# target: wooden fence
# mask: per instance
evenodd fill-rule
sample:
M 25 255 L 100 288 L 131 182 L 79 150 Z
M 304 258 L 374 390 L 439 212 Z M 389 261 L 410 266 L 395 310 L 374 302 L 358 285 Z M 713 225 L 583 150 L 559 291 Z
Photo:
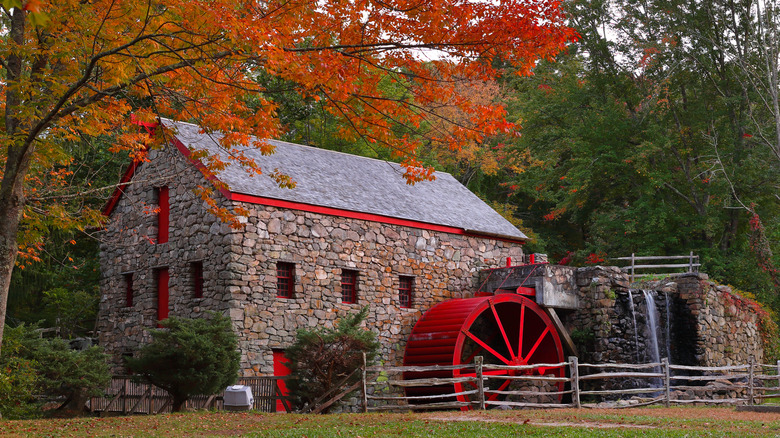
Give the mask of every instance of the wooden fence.
M 577 357 L 569 357 L 566 362 L 517 366 L 483 364 L 482 357 L 475 357 L 474 363 L 450 366 L 403 367 L 363 366 L 358 370 L 363 375 L 358 383 L 312 410 L 317 412 L 345 396 L 353 389 L 360 389 L 360 404 L 363 411 L 410 410 L 459 408 L 485 409 L 491 407 L 530 408 L 583 408 L 602 407 L 601 402 L 612 401 L 611 407 L 636 407 L 657 404 L 709 404 L 752 405 L 780 398 L 780 360 L 775 364 L 749 364 L 717 367 L 701 367 L 669 364 L 665 359 L 657 363 L 635 364 L 601 364 L 579 363 Z M 105 397 L 92 397 L 90 407 L 94 413 L 146 414 L 171 412 L 171 399 L 164 390 L 147 384 L 137 383 L 127 376 L 113 377 Z M 282 377 L 244 377 L 237 383 L 250 386 L 255 400 L 252 409 L 265 412 L 276 412 L 279 403 L 284 403 L 289 413 L 289 397 L 283 396 L 279 384 Z M 221 396 L 197 396 L 188 401 L 188 409 L 223 409 Z M 425 388 L 416 394 L 408 389 Z
M 691 251 L 689 255 L 673 256 L 637 256 L 633 253 L 628 257 L 622 257 L 612 258 L 611 260 L 627 261 L 631 264 L 620 268 L 629 273 L 631 283 L 638 276 L 656 275 L 665 276 L 679 275 L 681 272 L 657 272 L 661 270 L 675 269 L 679 270 L 684 269 L 688 272 L 697 272 L 700 266 L 699 257 Z M 655 263 L 663 261 L 671 261 L 687 260 L 687 263 Z M 645 274 L 636 274 L 640 270 L 645 271 Z M 643 264 L 637 264 L 637 262 L 650 262 Z
M 162 389 L 146 383 L 135 382 L 130 376 L 114 376 L 103 397 L 94 397 L 90 399 L 90 410 L 97 413 L 136 414 L 151 414 L 171 412 L 171 397 Z M 276 412 L 280 410 L 291 411 L 289 397 L 284 396 L 279 384 L 285 378 L 267 376 L 269 377 L 240 377 L 237 384 L 250 386 L 254 399 L 252 409 L 264 412 Z M 187 409 L 223 409 L 223 398 L 221 394 L 210 396 L 193 396 L 187 403 Z
M 467 407 L 479 409 L 498 406 L 528 408 L 585 408 L 600 407 L 603 401 L 613 401 L 612 407 L 636 407 L 657 404 L 709 404 L 754 405 L 772 397 L 780 397 L 780 361 L 776 364 L 750 364 L 719 367 L 700 367 L 669 364 L 665 359 L 658 363 L 634 364 L 601 364 L 579 363 L 575 356 L 562 363 L 513 366 L 482 364 L 482 358 L 477 357 L 473 364 L 448 366 L 404 367 L 369 366 L 364 368 L 362 386 L 362 411 L 442 409 Z M 426 394 L 407 395 L 410 388 L 425 388 Z M 566 378 L 550 375 L 549 370 L 566 370 Z M 422 376 L 435 374 L 439 377 L 408 379 L 410 373 Z M 442 377 L 445 373 L 453 377 Z

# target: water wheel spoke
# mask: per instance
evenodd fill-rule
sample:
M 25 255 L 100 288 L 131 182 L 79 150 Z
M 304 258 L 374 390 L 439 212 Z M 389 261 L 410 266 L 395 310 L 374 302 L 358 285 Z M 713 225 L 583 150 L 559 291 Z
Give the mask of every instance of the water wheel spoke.
M 500 385 L 497 389 L 492 390 L 488 390 L 485 392 L 501 391 L 505 390 L 509 385 L 511 382 L 511 380 L 506 380 L 505 382 Z M 496 393 L 492 393 L 487 399 L 487 401 L 494 401 L 501 395 L 497 393 Z
M 506 358 L 491 347 L 489 345 L 467 330 L 462 330 L 463 334 L 464 334 L 482 347 L 489 352 L 495 357 L 503 362 L 503 363 L 508 365 L 512 362 Z
M 474 358 L 475 357 L 481 352 L 485 349 L 484 348 L 480 346 L 480 347 L 475 349 L 466 359 L 461 362 L 464 363 L 471 363 Z M 497 334 L 493 334 L 487 341 L 487 343 L 489 343 L 493 340 L 496 335 Z
M 518 334 L 518 346 L 517 353 L 516 357 L 522 358 L 523 338 L 523 332 L 526 307 L 525 303 L 522 303 L 521 308 L 520 316 L 520 320 Z
M 503 325 L 495 307 L 494 303 L 489 301 L 489 306 L 499 328 L 503 338 L 508 351 L 513 361 L 517 359 L 517 357 L 514 352 L 507 335 Z
M 550 328 L 548 325 L 536 341 L 532 348 L 530 350 L 528 354 L 524 359 L 527 363 L 530 362 L 531 359 L 534 354 L 547 334 L 550 333 Z

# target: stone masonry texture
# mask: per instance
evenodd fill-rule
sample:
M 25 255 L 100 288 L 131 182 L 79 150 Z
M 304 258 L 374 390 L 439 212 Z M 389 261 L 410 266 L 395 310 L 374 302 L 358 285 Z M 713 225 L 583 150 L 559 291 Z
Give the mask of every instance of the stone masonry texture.
M 692 273 L 668 278 L 643 285 L 646 289 L 652 290 L 662 296 L 669 294 L 669 302 L 674 304 L 676 315 L 672 336 L 677 338 L 676 347 L 678 351 L 672 351 L 672 364 L 678 358 L 684 358 L 684 365 L 707 366 L 725 366 L 749 363 L 751 357 L 761 363 L 764 355 L 759 328 L 758 316 L 743 304 L 744 299 L 731 291 L 730 287 L 718 285 L 709 280 L 706 274 Z M 626 344 L 633 344 L 634 340 L 631 325 L 623 323 L 619 301 L 628 299 L 629 277 L 618 268 L 597 266 L 578 269 L 577 273 L 580 309 L 568 315 L 566 322 L 570 331 L 584 336 L 576 336 L 580 341 L 580 360 L 597 363 L 631 363 L 636 362 L 632 348 L 626 348 Z M 639 338 L 643 345 L 643 335 L 640 331 Z M 634 290 L 634 295 L 641 294 L 641 290 Z

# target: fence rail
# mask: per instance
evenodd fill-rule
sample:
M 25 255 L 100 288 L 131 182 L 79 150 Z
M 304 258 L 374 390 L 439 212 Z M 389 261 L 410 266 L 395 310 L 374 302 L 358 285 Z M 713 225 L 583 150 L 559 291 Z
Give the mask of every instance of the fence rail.
M 627 261 L 631 264 L 620 268 L 630 274 L 630 281 L 634 282 L 635 278 L 650 275 L 657 275 L 666 276 L 679 275 L 681 272 L 655 272 L 660 269 L 686 269 L 686 273 L 698 272 L 700 265 L 699 256 L 694 254 L 692 250 L 689 255 L 671 256 L 637 256 L 633 253 L 628 257 L 622 257 L 612 258 L 611 260 Z M 687 263 L 657 263 L 637 264 L 637 262 L 643 262 L 668 261 L 670 260 L 687 260 Z M 654 272 L 647 272 L 643 274 L 637 274 L 638 270 L 648 271 L 649 270 Z
M 362 411 L 411 410 L 452 408 L 472 408 L 481 409 L 498 406 L 532 408 L 598 408 L 601 401 L 634 398 L 633 402 L 620 404 L 614 407 L 635 407 L 656 404 L 707 404 L 754 405 L 772 397 L 780 397 L 780 361 L 776 364 L 748 364 L 718 367 L 685 366 L 669 364 L 666 359 L 656 363 L 634 364 L 602 364 L 580 363 L 575 356 L 562 363 L 513 366 L 482 364 L 482 357 L 475 357 L 475 363 L 444 367 L 382 367 L 372 366 L 364 368 L 362 387 Z M 404 390 L 421 387 L 429 389 L 427 394 L 408 395 Z M 564 368 L 568 377 L 551 376 L 549 371 Z M 414 373 L 423 377 L 403 380 L 403 373 Z M 442 371 L 465 375 L 447 378 Z M 425 374 L 433 373 L 439 377 L 429 377 Z
M 478 355 L 471 364 L 448 366 L 406 366 L 396 367 L 366 366 L 360 367 L 361 381 L 352 387 L 360 390 L 360 404 L 363 411 L 418 410 L 465 408 L 485 409 L 490 407 L 553 408 L 594 408 L 604 401 L 633 398 L 632 403 L 623 403 L 612 407 L 636 407 L 657 404 L 708 404 L 751 405 L 780 398 L 780 360 L 775 364 L 753 363 L 716 367 L 687 366 L 670 364 L 665 358 L 661 362 L 639 364 L 581 363 L 573 355 L 566 362 L 517 366 L 486 364 Z M 115 376 L 104 397 L 91 398 L 92 412 L 108 412 L 126 414 L 148 414 L 171 412 L 171 399 L 162 389 L 146 384 L 134 382 L 129 376 Z M 253 409 L 265 412 L 277 412 L 279 403 L 284 403 L 286 412 L 290 412 L 289 398 L 283 395 L 279 384 L 285 378 L 275 377 L 244 377 L 237 383 L 250 386 L 255 399 Z M 193 409 L 222 409 L 223 403 L 221 396 L 197 396 L 188 401 L 187 407 Z M 556 370 L 562 370 L 565 377 L 549 374 Z M 340 399 L 350 391 L 346 391 L 326 403 Z
M 130 415 L 135 414 L 156 414 L 172 411 L 172 399 L 165 390 L 149 384 L 134 381 L 131 376 L 114 376 L 105 392 L 104 397 L 91 397 L 89 407 L 92 412 Z M 264 412 L 276 412 L 280 410 L 291 411 L 289 396 L 285 396 L 279 384 L 285 378 L 279 377 L 266 376 L 262 377 L 240 377 L 237 384 L 246 385 L 251 388 L 254 399 L 252 409 Z M 189 409 L 223 409 L 223 395 L 208 396 L 200 395 L 190 398 L 185 406 Z

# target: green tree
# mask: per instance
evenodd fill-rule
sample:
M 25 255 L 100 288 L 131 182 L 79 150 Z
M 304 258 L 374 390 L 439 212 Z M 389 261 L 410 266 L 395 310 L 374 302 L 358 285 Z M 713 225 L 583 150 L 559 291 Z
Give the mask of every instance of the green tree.
M 10 349 L 3 351 L 0 361 L 0 367 L 8 372 L 0 380 L 1 408 L 4 416 L 30 416 L 38 409 L 41 401 L 38 397 L 42 395 L 54 400 L 65 399 L 59 409 L 79 414 L 85 412 L 85 403 L 88 397 L 101 395 L 110 380 L 109 368 L 105 356 L 100 347 L 93 347 L 82 351 L 72 350 L 64 340 L 59 338 L 42 338 L 36 326 L 22 325 L 8 329 Z
M 301 329 L 297 332 L 295 343 L 285 351 L 291 372 L 288 386 L 295 405 L 299 409 L 307 406 L 312 407 L 313 403 L 323 395 L 335 389 L 345 388 L 359 380 L 360 376 L 354 372 L 362 366 L 362 354 L 365 353 L 367 362 L 372 362 L 377 353 L 379 345 L 373 332 L 360 327 L 368 312 L 368 307 L 364 307 L 360 312 L 343 318 L 333 329 L 319 328 L 311 330 Z M 335 387 L 341 383 L 341 387 Z
M 540 63 L 533 77 L 507 79 L 518 95 L 509 108 L 510 117 L 522 120 L 522 136 L 510 143 L 515 155 L 530 154 L 527 167 L 506 180 L 515 190 L 511 200 L 532 216 L 523 222 L 542 235 L 549 252 L 562 256 L 567 250 L 621 256 L 634 252 L 643 255 L 684 254 L 691 250 L 703 255 L 704 270 L 719 279 L 755 293 L 766 301 L 778 293 L 760 263 L 773 258 L 772 248 L 778 248 L 776 215 L 780 212 L 780 175 L 773 149 L 755 138 L 757 132 L 772 131 L 774 123 L 766 116 L 763 131 L 755 129 L 759 107 L 751 103 L 761 95 L 746 84 L 746 73 L 736 56 L 720 49 L 726 42 L 742 41 L 743 59 L 757 60 L 757 39 L 740 26 L 750 21 L 731 19 L 750 15 L 750 4 L 720 1 L 699 3 L 660 0 L 647 2 L 631 1 L 621 2 L 583 1 L 567 3 L 572 21 L 582 38 L 554 63 Z M 751 246 L 762 248 L 757 258 Z
M 240 354 L 237 347 L 237 338 L 232 329 L 230 319 L 220 314 L 212 312 L 209 318 L 200 318 L 194 319 L 171 317 L 161 322 L 162 329 L 152 330 L 152 341 L 140 349 L 135 357 L 127 359 L 127 366 L 142 379 L 167 391 L 173 399 L 172 408 L 174 412 L 181 411 L 187 400 L 194 395 L 209 395 L 216 394 L 235 382 L 238 377 Z

